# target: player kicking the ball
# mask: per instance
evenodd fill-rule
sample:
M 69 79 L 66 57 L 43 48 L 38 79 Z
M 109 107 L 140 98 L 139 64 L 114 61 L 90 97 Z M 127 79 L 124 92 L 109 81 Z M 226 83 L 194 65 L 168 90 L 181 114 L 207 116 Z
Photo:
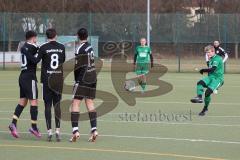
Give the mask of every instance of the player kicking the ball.
M 199 116 L 204 116 L 207 111 L 208 111 L 208 107 L 210 103 L 211 99 L 211 95 L 213 92 L 215 90 L 220 87 L 224 80 L 224 66 L 223 62 L 222 57 L 216 54 L 214 46 L 210 45 L 209 45 L 205 47 L 205 51 L 210 59 L 209 62 L 209 67 L 205 69 L 201 69 L 200 72 L 201 74 L 206 73 L 209 75 L 200 80 L 197 84 L 197 97 L 196 97 L 192 99 L 191 100 L 192 103 L 203 103 L 203 101 L 202 96 L 204 92 L 204 88 L 207 88 L 205 92 L 204 104 L 204 108 L 203 109 L 199 114 Z
M 224 64 L 227 60 L 228 58 L 228 53 L 221 47 L 220 46 L 220 42 L 216 40 L 216 41 L 213 42 L 214 47 L 215 49 L 215 53 L 220 56 L 222 57 L 223 61 Z M 207 54 L 206 55 L 206 61 L 208 67 L 209 65 L 209 58 Z M 215 94 L 219 93 L 218 92 L 218 88 L 212 92 Z M 221 86 L 223 85 L 222 83 Z
M 73 91 L 73 99 L 71 111 L 72 134 L 73 134 L 72 139 L 71 137 L 70 142 L 76 142 L 76 141 L 80 136 L 78 124 L 79 118 L 80 116 L 79 111 L 80 111 L 79 107 L 82 100 L 84 100 L 88 111 L 90 121 L 91 129 L 89 141 L 91 142 L 95 142 L 98 135 L 97 128 L 97 113 L 95 109 L 93 100 L 95 99 L 96 91 L 97 80 L 95 64 L 94 59 L 94 54 L 92 46 L 88 43 L 87 39 L 88 37 L 88 33 L 86 29 L 84 28 L 80 28 L 77 34 L 79 39 L 80 39 L 80 45 L 77 50 L 75 54 L 75 67 L 74 71 L 75 83 Z
M 142 89 L 142 92 L 143 94 L 146 89 L 146 75 L 149 71 L 149 64 L 151 60 L 151 69 L 153 66 L 153 57 L 151 53 L 151 48 L 148 46 L 146 46 L 146 38 L 141 38 L 140 41 L 141 46 L 137 46 L 136 51 L 134 58 L 134 61 L 135 71 L 139 79 L 138 78 L 138 82 Z

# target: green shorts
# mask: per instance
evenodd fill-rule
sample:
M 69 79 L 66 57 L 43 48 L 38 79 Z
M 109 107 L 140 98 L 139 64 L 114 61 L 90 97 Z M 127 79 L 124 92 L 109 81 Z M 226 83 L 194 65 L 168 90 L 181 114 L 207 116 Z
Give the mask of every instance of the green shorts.
M 136 71 L 135 71 L 137 75 L 143 75 L 144 74 L 145 76 L 148 72 L 149 74 L 149 63 L 137 63 L 136 66 Z
M 204 80 L 204 82 L 208 88 L 212 89 L 212 91 L 219 89 L 223 84 L 224 81 L 221 79 L 216 78 L 207 76 L 208 77 L 204 77 L 202 80 L 203 82 Z

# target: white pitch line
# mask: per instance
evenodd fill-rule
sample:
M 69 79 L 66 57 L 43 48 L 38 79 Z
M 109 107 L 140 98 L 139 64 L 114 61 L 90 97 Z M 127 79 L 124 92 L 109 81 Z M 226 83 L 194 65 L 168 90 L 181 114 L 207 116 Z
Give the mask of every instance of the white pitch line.
M 104 120 L 98 119 L 99 122 L 117 123 L 127 123 L 132 124 L 130 123 L 139 124 L 156 124 L 173 125 L 182 125 L 199 126 L 207 126 L 224 127 L 240 127 L 240 125 L 223 124 L 205 123 L 207 124 L 201 123 L 187 123 L 177 122 L 179 123 L 175 122 L 176 123 L 172 122 L 152 122 L 136 121 L 120 121 Z M 11 118 L 0 118 L 0 120 L 11 120 Z M 30 121 L 30 119 L 20 119 L 20 121 Z M 45 121 L 45 119 L 38 119 L 38 121 Z
M 240 125 L 223 124 L 205 123 L 207 124 L 201 123 L 186 123 L 178 122 L 180 123 L 175 122 L 177 123 L 169 122 L 152 122 L 136 121 L 117 121 L 101 120 L 97 120 L 100 121 L 104 122 L 117 123 L 132 123 L 147 124 L 160 124 L 175 125 L 184 125 L 199 126 L 209 126 L 224 127 L 240 127 Z
M 215 118 L 240 118 L 240 116 L 233 116 L 235 115 L 231 116 L 224 116 L 218 115 L 220 116 L 215 115 L 217 116 L 208 116 L 206 117 Z
M 140 136 L 136 136 L 122 135 L 100 134 L 99 136 L 103 137 L 120 138 L 138 139 L 145 139 L 160 140 L 164 140 L 179 141 L 196 142 L 214 143 L 229 144 L 235 144 L 240 145 L 240 141 L 226 141 L 216 140 L 202 139 L 198 139 L 182 138 L 165 137 L 154 137 Z M 64 135 L 71 136 L 72 134 L 62 132 L 61 134 Z M 18 132 L 21 134 L 29 134 L 29 132 Z M 9 133 L 9 131 L 0 131 L 0 133 Z M 81 135 L 87 136 L 90 134 L 81 133 Z M 42 133 L 43 135 L 47 135 L 47 133 Z
M 192 105 L 192 103 L 188 102 L 182 102 L 176 101 L 178 102 L 162 101 L 141 101 L 137 100 L 136 102 L 138 103 L 147 104 L 179 104 Z M 210 103 L 213 105 L 227 105 L 240 106 L 240 103 L 230 103 L 232 102 L 226 103 L 218 102 L 216 103 Z M 9 98 L 0 98 L 0 101 L 6 102 L 9 101 L 16 101 L 19 99 Z M 119 103 L 125 103 L 124 101 L 120 100 L 119 99 Z M 104 101 L 95 100 L 95 102 L 101 102 L 101 103 Z M 116 102 L 114 101 L 105 101 L 108 102 Z M 41 100 L 39 99 L 39 101 L 43 101 Z M 63 100 L 65 100 L 64 98 Z
M 228 116 L 220 115 L 211 115 L 213 116 L 208 115 L 205 117 L 216 118 L 240 118 L 240 114 L 239 116 L 237 115 L 226 115 Z M 124 114 L 127 112 L 122 112 L 110 113 L 112 112 L 108 113 L 107 112 L 106 116 L 109 115 L 120 115 Z M 11 113 L 12 115 L 13 111 L 9 110 L 8 111 L 6 110 L 0 110 L 0 114 L 3 113 Z M 153 114 L 151 113 L 145 112 L 141 112 L 141 113 L 146 114 Z M 129 114 L 136 114 L 138 113 L 128 112 L 127 113 Z M 21 113 L 29 114 L 29 112 L 25 111 L 24 113 L 24 111 Z M 40 114 L 44 114 L 44 112 L 37 112 Z M 192 116 L 198 116 L 196 115 L 192 114 L 194 115 Z M 181 114 L 179 113 L 175 112 L 178 114 Z M 171 113 L 170 110 L 169 113 Z M 182 114 L 184 114 L 183 112 Z

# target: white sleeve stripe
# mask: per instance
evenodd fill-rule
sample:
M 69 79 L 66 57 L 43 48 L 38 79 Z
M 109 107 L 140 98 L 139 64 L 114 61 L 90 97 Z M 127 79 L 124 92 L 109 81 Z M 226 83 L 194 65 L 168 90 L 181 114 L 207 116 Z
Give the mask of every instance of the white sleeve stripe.
M 210 61 L 209 60 L 208 56 L 209 55 L 205 54 L 206 62 Z
M 93 47 L 91 46 L 87 47 L 85 50 L 86 52 Z
M 78 48 L 76 54 L 79 54 L 79 51 L 81 48 L 85 43 L 82 43 Z
M 223 58 L 223 63 L 225 63 L 228 58 L 228 54 L 226 52 L 224 59 Z
M 224 52 L 226 51 L 222 48 L 220 47 L 219 47 L 220 50 Z

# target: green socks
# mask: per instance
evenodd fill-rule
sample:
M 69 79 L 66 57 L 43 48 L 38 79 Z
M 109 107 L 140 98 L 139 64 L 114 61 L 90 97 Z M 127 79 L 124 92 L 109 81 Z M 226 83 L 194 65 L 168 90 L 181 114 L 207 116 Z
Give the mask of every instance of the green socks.
M 146 82 L 142 82 L 141 86 L 144 91 L 145 91 L 146 87 Z
M 205 97 L 204 102 L 205 103 L 204 107 L 207 108 L 208 108 L 209 105 L 211 101 L 211 97 L 209 96 L 207 97 Z
M 202 96 L 204 91 L 204 87 L 201 85 L 197 85 L 197 94 L 198 96 Z

